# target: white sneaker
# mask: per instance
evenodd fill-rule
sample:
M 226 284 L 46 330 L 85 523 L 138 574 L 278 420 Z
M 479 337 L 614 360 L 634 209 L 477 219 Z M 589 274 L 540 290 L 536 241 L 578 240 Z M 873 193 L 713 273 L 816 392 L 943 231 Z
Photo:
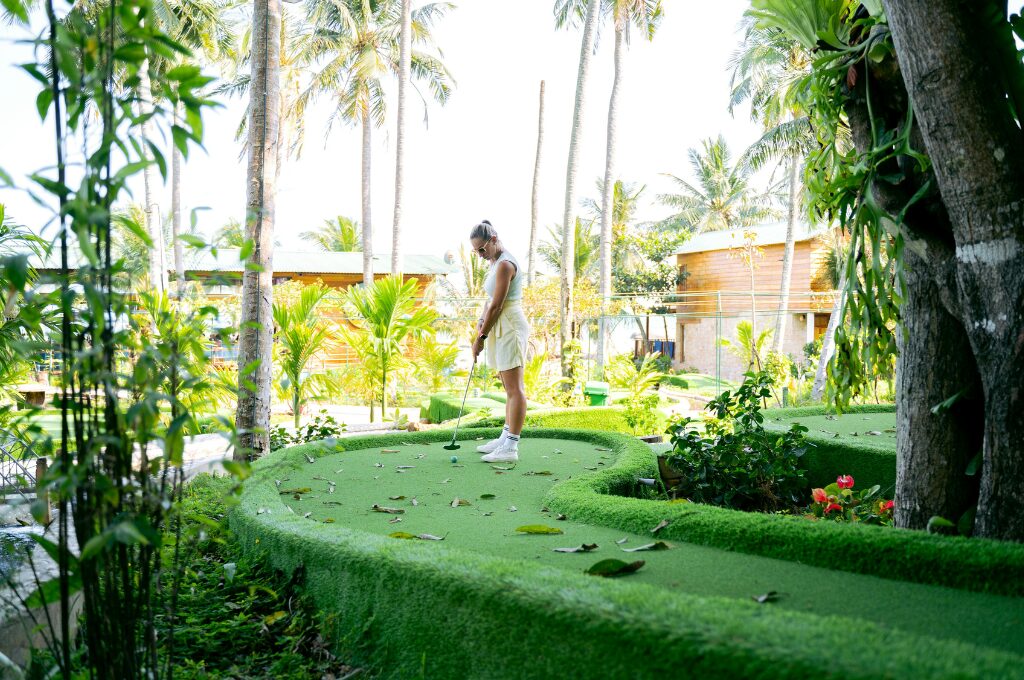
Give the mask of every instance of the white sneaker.
M 495 439 L 482 445 L 477 446 L 477 451 L 488 454 L 494 451 L 506 442 L 506 432 L 503 431 L 502 435 Z
M 508 462 L 516 462 L 519 460 L 517 447 L 512 447 L 506 443 L 487 454 L 482 456 L 480 461 L 489 463 Z

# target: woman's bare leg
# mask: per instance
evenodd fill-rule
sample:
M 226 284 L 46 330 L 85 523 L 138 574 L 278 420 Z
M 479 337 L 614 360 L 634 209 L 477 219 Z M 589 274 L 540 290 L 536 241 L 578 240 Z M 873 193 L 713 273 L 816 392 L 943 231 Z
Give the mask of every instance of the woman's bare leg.
M 524 382 L 524 367 L 520 366 L 500 373 L 505 388 L 507 397 L 506 408 L 506 424 L 508 425 L 510 434 L 518 436 L 522 430 L 525 419 L 526 407 L 526 402 Z
M 506 398 L 505 411 L 505 419 L 504 426 L 509 427 L 510 419 L 510 400 Z M 499 372 L 499 376 L 501 380 L 503 388 L 508 395 L 508 385 L 506 379 L 505 372 Z

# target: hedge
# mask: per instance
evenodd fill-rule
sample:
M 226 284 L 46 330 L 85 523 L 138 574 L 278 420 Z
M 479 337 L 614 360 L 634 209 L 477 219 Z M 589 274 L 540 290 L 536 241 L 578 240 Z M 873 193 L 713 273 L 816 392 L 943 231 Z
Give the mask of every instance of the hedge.
M 421 406 L 421 416 L 425 416 L 431 423 L 439 423 L 449 420 L 458 418 L 463 399 L 462 393 L 458 395 L 448 394 L 431 395 L 427 412 L 423 415 Z M 480 409 L 491 409 L 492 413 L 503 413 L 506 404 L 485 398 L 468 398 L 465 403 L 464 416 Z
M 643 584 L 589 577 L 577 572 L 450 549 L 442 545 L 402 541 L 332 525 L 314 524 L 287 510 L 272 480 L 305 463 L 305 455 L 326 455 L 338 449 L 313 444 L 275 452 L 255 465 L 255 475 L 244 487 L 240 503 L 229 513 L 231 527 L 246 553 L 264 556 L 272 566 L 291 573 L 300 568 L 318 607 L 333 617 L 332 640 L 341 653 L 390 677 L 471 678 L 612 677 L 804 678 L 813 675 L 853 678 L 904 677 L 1008 677 L 1020 672 L 1021 656 L 954 641 L 938 640 L 851 619 L 781 610 L 738 599 L 686 595 Z M 547 430 L 532 434 L 580 439 L 621 449 L 623 462 L 587 480 L 620 481 L 640 464 L 642 445 L 619 436 Z M 446 433 L 434 431 L 413 435 L 364 437 L 344 440 L 343 446 L 353 449 L 393 445 L 399 441 L 441 441 Z M 555 487 L 579 486 L 582 477 Z M 635 500 L 603 498 L 613 503 Z
M 660 384 L 666 385 L 683 389 L 689 388 L 689 382 L 685 379 L 679 376 L 669 375 L 661 377 Z
M 801 417 L 819 416 L 837 413 L 835 409 L 821 405 L 816 406 L 777 408 L 771 408 L 761 411 L 767 419 L 781 419 L 790 420 Z M 852 405 L 842 411 L 843 414 L 870 413 L 894 413 L 896 409 L 894 404 L 858 404 Z
M 523 429 L 550 428 L 572 428 L 578 430 L 589 430 L 627 434 L 632 434 L 632 429 L 625 421 L 623 408 L 612 406 L 540 409 L 527 413 Z M 468 426 L 473 428 L 488 427 L 500 427 L 504 421 L 504 417 L 493 417 L 481 420 Z M 665 431 L 665 423 L 663 418 L 656 429 L 656 434 Z

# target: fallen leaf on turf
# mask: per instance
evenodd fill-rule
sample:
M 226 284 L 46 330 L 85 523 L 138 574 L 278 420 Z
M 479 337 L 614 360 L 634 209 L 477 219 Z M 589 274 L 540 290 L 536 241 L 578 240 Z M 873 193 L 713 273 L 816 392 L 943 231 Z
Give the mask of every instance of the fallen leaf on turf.
M 407 532 L 399 531 L 389 533 L 389 537 L 401 539 L 415 539 L 416 535 Z
M 588 466 L 584 466 L 584 469 L 593 471 L 598 469 L 596 466 L 592 467 Z
M 553 453 L 558 454 L 562 454 L 563 452 L 559 449 L 555 449 L 553 452 Z
M 392 524 L 396 523 L 401 523 L 402 519 L 401 517 L 395 517 L 387 521 Z
M 342 504 L 341 502 L 337 501 L 323 501 L 324 506 L 325 505 L 330 505 L 341 506 Z
M 483 513 L 483 516 L 488 517 L 486 516 L 491 516 L 495 513 L 493 511 L 490 511 Z
M 399 451 L 400 450 L 390 449 L 380 449 L 381 454 L 382 453 L 398 453 Z
M 865 432 L 866 435 L 877 436 L 881 436 L 883 432 L 871 430 L 873 431 L 869 431 Z
M 309 518 L 312 514 L 312 512 L 308 512 L 303 515 L 303 518 Z
M 312 456 L 308 454 L 304 454 L 307 461 L 307 462 L 311 464 L 315 462 L 315 458 Z
M 335 520 L 332 518 L 328 518 L 324 520 L 324 523 L 335 523 Z
M 417 535 L 417 539 L 418 538 L 422 540 L 439 541 L 444 540 L 444 537 L 441 537 L 425 533 Z
M 546 526 L 547 525 L 526 525 L 515 528 L 517 532 L 528 534 L 561 534 L 564 532 L 560 529 Z
M 405 510 L 404 509 L 387 507 L 375 504 L 370 508 L 375 512 L 385 513 L 392 514 L 404 514 Z
M 770 592 L 757 596 L 752 596 L 752 599 L 756 602 L 763 604 L 777 601 L 780 596 L 778 592 L 774 591 L 768 591 Z
M 295 493 L 294 495 L 293 493 L 293 499 L 297 500 L 301 500 L 301 496 L 299 493 Z
M 309 487 L 302 487 L 300 488 L 296 488 L 284 490 L 278 492 L 282 495 L 289 494 L 302 494 L 309 493 L 313 490 Z
M 443 480 L 439 483 L 445 484 L 450 482 L 451 480 L 451 478 L 447 478 Z
M 613 449 L 596 447 L 597 448 L 594 450 L 606 452 L 611 451 Z
M 515 469 L 515 465 L 508 467 L 501 466 L 491 465 L 491 468 L 498 471 L 510 471 L 514 469 Z
M 339 469 L 334 471 L 335 474 L 339 474 L 339 473 L 343 472 L 343 469 Z
M 455 497 L 451 503 L 451 507 L 455 508 L 461 506 L 469 506 L 472 504 L 468 500 Z
M 567 553 L 589 552 L 598 549 L 598 544 L 582 544 L 582 545 L 570 548 L 557 548 L 553 549 L 554 552 Z
M 411 504 L 414 506 L 418 506 L 419 503 L 417 499 L 416 498 L 412 498 L 411 500 Z
M 655 527 L 651 531 L 652 534 L 656 534 L 670 524 L 670 520 L 664 519 Z
M 393 496 L 389 496 L 389 500 L 404 500 L 406 497 L 403 495 L 397 495 Z
M 314 475 L 311 479 L 322 481 L 327 481 L 330 483 L 334 483 L 322 476 L 318 475 Z
M 563 513 L 558 513 L 556 516 L 556 520 L 561 520 L 559 521 L 565 520 L 567 519 L 566 515 L 562 514 Z
M 650 551 L 668 550 L 671 546 L 662 541 L 656 541 L 658 542 L 651 543 L 628 549 L 624 548 L 621 551 L 627 552 Z
M 624 538 L 615 541 L 616 544 L 620 545 L 625 543 L 628 541 L 628 537 L 622 537 Z
M 585 573 L 596 576 L 609 577 L 617 576 L 635 572 L 644 566 L 645 562 L 640 560 L 630 563 L 625 562 L 618 559 L 612 558 L 599 561 L 586 570 Z
M 397 467 L 397 469 L 411 469 L 417 467 L 414 465 L 400 465 L 395 467 Z
M 554 473 L 548 470 L 543 470 L 541 471 L 530 471 L 523 473 L 525 477 L 526 476 L 550 476 Z
M 496 498 L 495 494 L 487 493 L 480 495 L 480 499 L 487 500 L 494 499 Z
M 19 518 L 15 518 L 24 526 L 28 526 L 30 524 Z M 285 506 L 288 511 L 294 514 L 295 514 L 294 510 L 289 506 Z
M 275 484 L 277 488 L 281 488 L 280 487 L 282 483 L 282 480 L 275 480 Z
M 827 420 L 837 420 L 837 416 L 833 415 L 826 415 L 825 418 Z
M 509 512 L 515 512 L 517 511 L 517 507 L 513 505 L 508 508 Z
M 374 466 L 377 468 L 383 468 L 385 464 L 377 462 L 379 463 L 375 463 Z
M 287 612 L 279 610 L 271 614 L 264 617 L 264 623 L 269 626 L 281 619 L 287 616 Z

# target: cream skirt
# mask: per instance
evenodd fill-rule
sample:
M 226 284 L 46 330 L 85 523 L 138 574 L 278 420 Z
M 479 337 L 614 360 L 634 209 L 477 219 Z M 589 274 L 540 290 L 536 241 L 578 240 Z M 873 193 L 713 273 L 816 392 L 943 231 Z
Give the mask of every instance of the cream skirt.
M 499 372 L 525 366 L 530 328 L 520 301 L 506 301 L 497 321 L 492 328 L 486 340 L 487 364 Z

